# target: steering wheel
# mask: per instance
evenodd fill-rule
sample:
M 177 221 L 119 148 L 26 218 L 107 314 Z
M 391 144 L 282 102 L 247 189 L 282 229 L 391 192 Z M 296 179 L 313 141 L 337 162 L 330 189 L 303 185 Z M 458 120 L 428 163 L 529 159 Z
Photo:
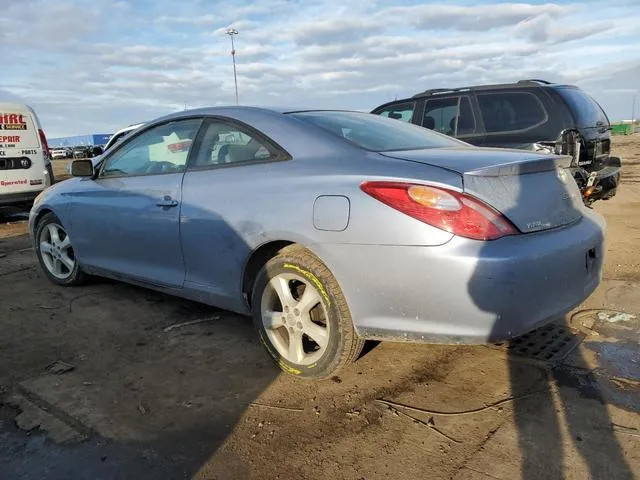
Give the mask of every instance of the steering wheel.
M 153 161 L 149 163 L 149 166 L 145 169 L 145 173 L 151 173 L 149 174 L 158 173 L 166 173 L 178 171 L 180 167 L 179 166 L 167 161 Z

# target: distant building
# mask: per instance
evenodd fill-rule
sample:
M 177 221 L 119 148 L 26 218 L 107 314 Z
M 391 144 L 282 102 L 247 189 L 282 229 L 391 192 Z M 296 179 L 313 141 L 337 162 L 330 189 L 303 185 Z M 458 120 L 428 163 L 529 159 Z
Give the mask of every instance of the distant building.
M 48 143 L 50 147 L 70 147 L 83 145 L 86 146 L 103 145 L 107 143 L 112 134 L 91 134 L 89 135 L 83 135 L 66 137 L 52 138 L 48 138 Z

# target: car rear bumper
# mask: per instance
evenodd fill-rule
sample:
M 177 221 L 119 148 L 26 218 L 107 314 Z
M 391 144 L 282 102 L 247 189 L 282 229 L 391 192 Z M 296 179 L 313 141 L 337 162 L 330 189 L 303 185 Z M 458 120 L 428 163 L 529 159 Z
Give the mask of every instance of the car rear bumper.
M 597 193 L 594 194 L 592 198 L 594 200 L 611 198 L 615 196 L 621 175 L 621 159 L 617 157 L 610 157 L 605 167 L 598 171 L 594 185 L 599 186 Z
M 546 323 L 560 318 L 590 295 L 601 279 L 604 221 L 595 212 L 589 212 L 576 224 L 551 231 L 519 235 L 488 242 L 481 242 L 455 237 L 445 245 L 430 247 L 364 245 L 322 245 L 312 248 L 329 266 L 342 288 L 350 308 L 356 329 L 360 336 L 372 339 L 434 343 L 484 343 L 506 340 L 523 334 Z
M 35 191 L 22 192 L 5 194 L 0 195 L 0 206 L 13 205 L 25 204 L 32 203 L 37 196 L 43 190 L 39 190 Z

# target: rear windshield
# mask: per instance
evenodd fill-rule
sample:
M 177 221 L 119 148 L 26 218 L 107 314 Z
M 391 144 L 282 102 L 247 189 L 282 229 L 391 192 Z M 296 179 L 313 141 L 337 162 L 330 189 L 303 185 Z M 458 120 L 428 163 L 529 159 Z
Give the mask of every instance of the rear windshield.
M 292 116 L 330 132 L 366 150 L 377 151 L 411 150 L 444 147 L 468 146 L 467 144 L 414 125 L 368 113 L 332 111 L 310 111 L 304 112 L 291 113 Z
M 568 104 L 579 127 L 594 127 L 599 124 L 609 125 L 609 121 L 605 113 L 596 101 L 580 89 L 574 88 L 558 88 L 557 91 Z

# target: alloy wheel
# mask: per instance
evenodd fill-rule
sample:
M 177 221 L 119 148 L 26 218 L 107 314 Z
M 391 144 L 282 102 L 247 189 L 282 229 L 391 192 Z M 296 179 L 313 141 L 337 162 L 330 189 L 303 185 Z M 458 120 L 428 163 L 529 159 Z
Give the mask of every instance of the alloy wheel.
M 70 238 L 62 226 L 54 223 L 51 223 L 41 230 L 39 241 L 39 249 L 43 262 L 49 273 L 58 279 L 63 280 L 69 278 L 72 274 L 76 265 L 76 258 L 71 243 Z
M 289 362 L 300 365 L 308 365 L 317 361 L 325 352 L 329 343 L 330 328 L 327 312 L 320 293 L 310 280 L 293 273 L 282 273 L 273 277 L 268 283 L 262 296 L 261 309 L 262 322 L 269 340 L 280 356 Z

